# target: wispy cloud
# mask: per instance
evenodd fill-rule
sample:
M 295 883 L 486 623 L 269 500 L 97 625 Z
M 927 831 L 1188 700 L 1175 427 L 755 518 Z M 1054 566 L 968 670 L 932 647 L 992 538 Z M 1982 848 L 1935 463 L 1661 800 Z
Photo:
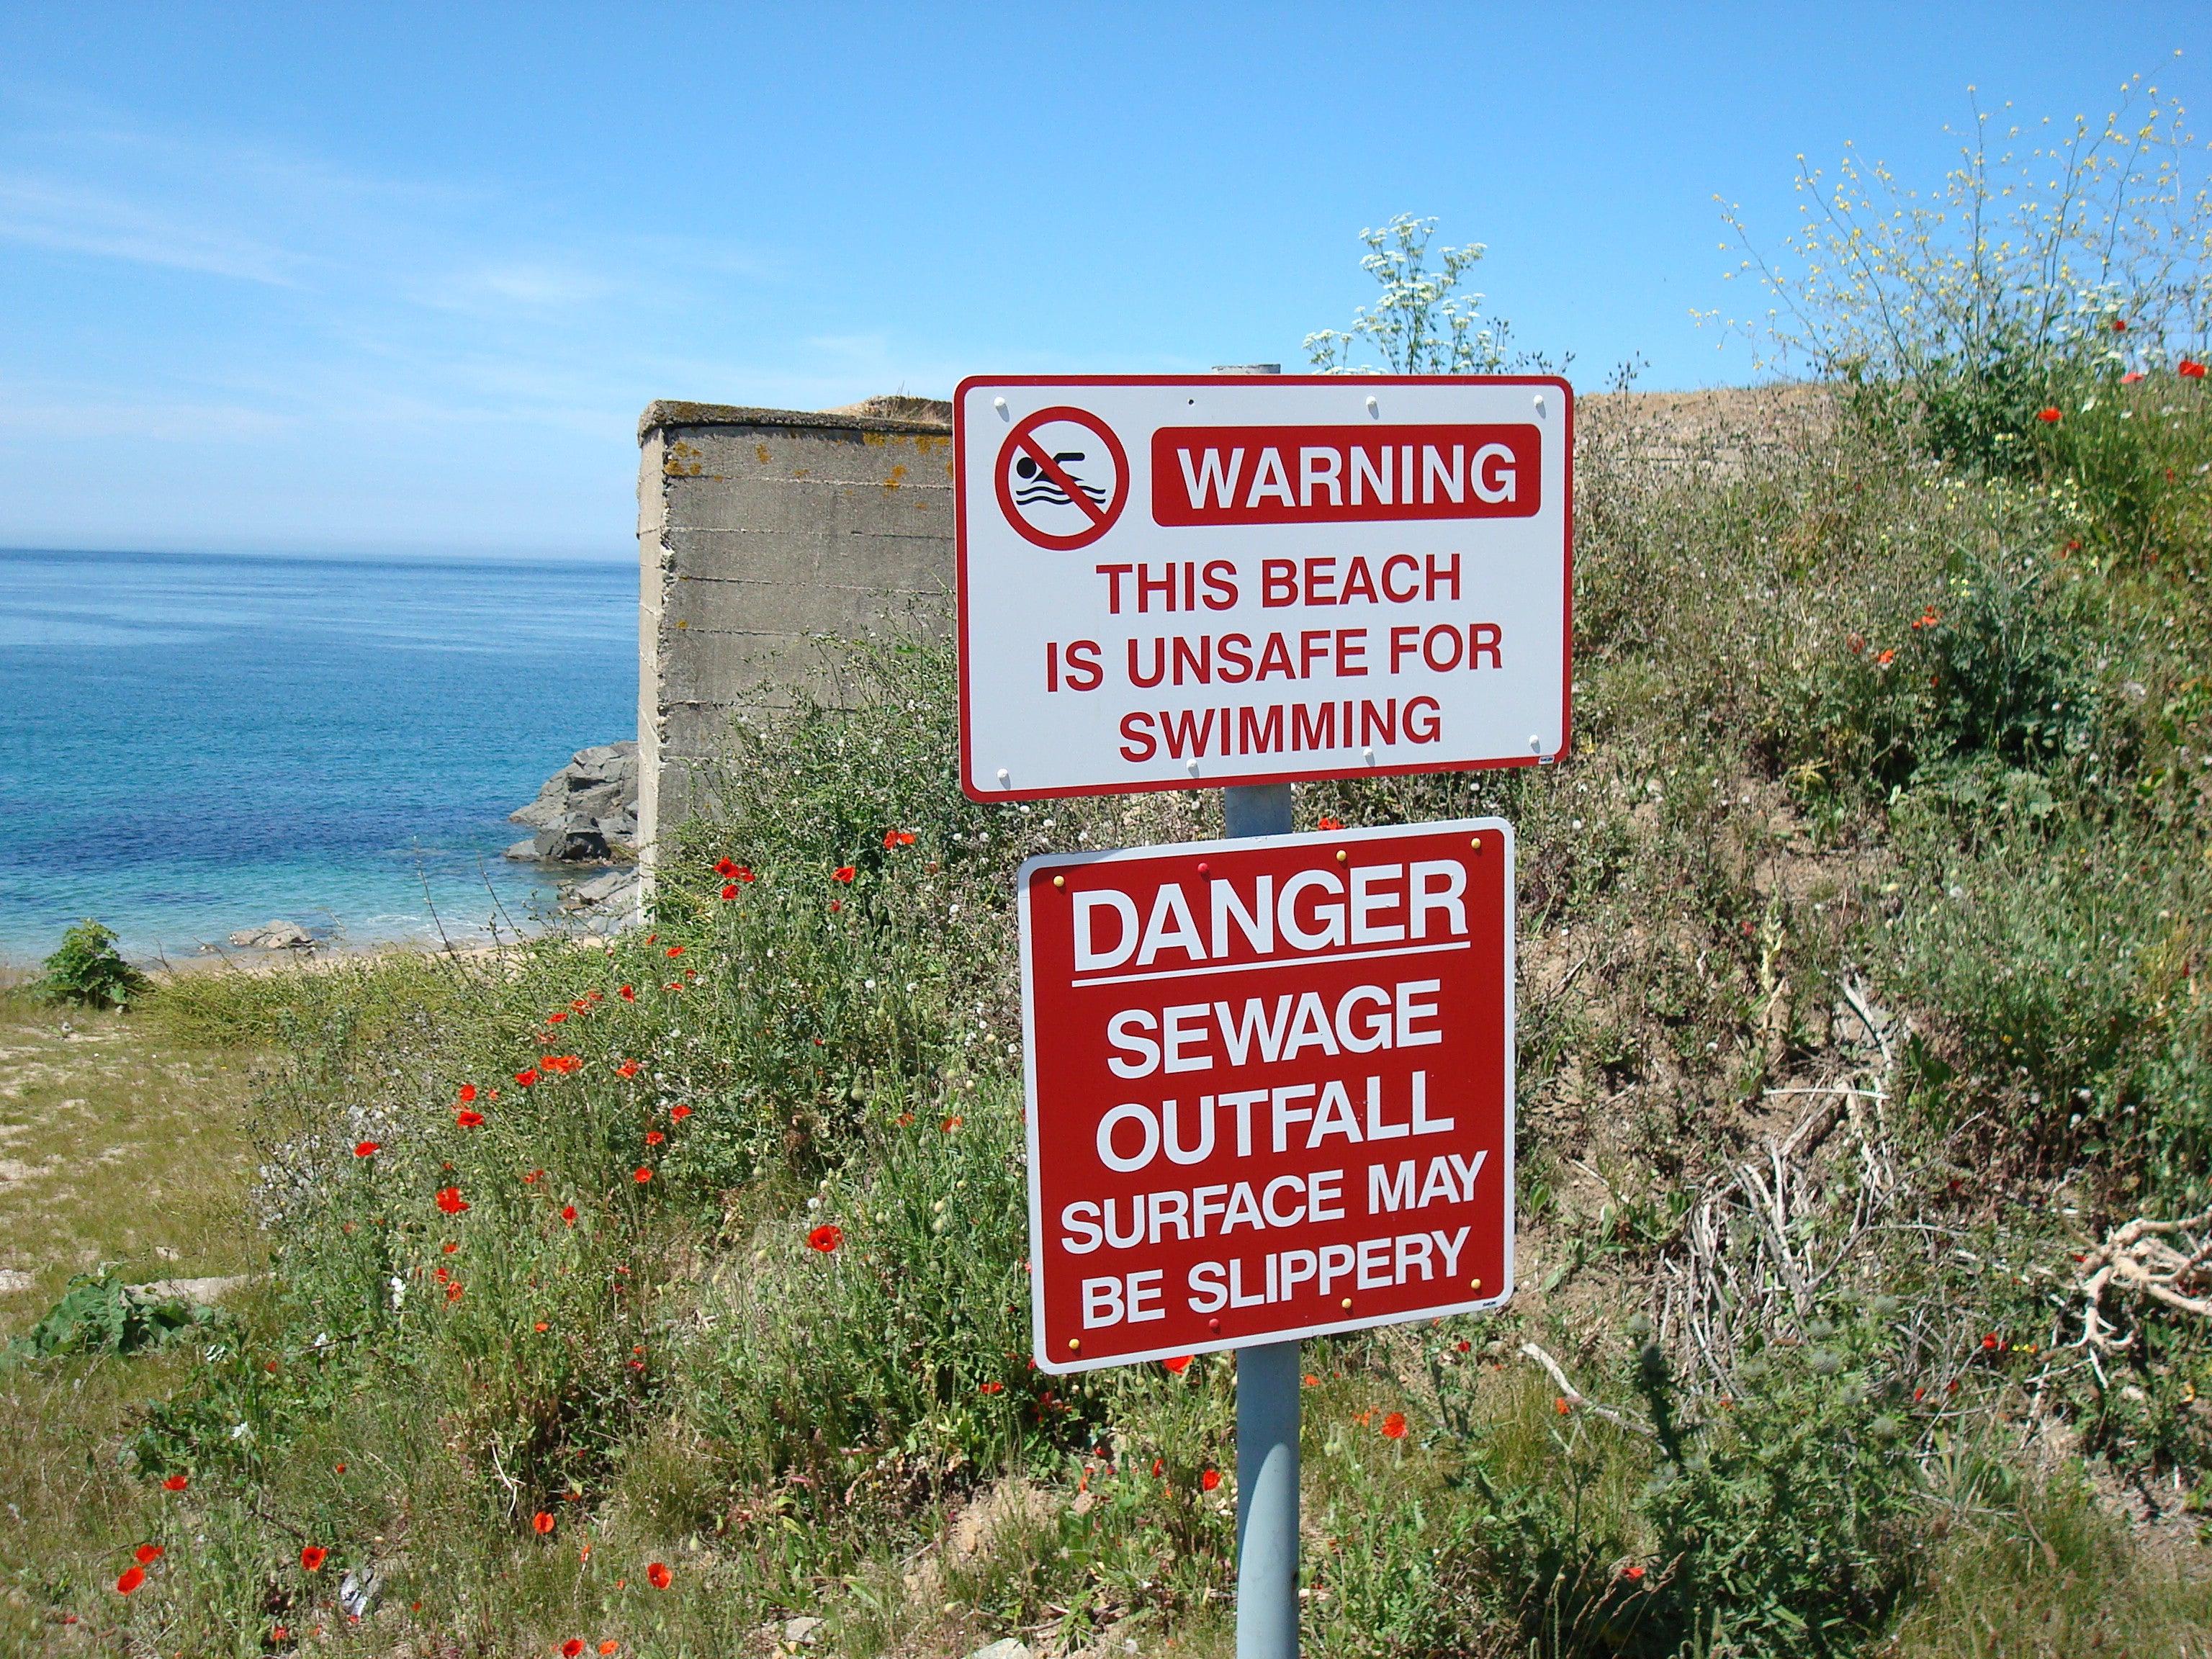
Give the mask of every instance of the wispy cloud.
M 55 251 L 204 272 L 276 286 L 294 285 L 302 262 L 300 256 L 271 244 L 222 232 L 199 219 L 96 188 L 0 170 L 0 239 Z

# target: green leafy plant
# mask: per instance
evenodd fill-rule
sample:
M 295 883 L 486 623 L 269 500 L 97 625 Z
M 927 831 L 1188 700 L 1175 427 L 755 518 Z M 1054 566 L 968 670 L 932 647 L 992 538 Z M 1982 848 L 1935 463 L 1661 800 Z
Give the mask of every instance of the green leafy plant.
M 98 1353 L 128 1354 L 160 1346 L 205 1328 L 222 1317 L 217 1310 L 114 1278 L 105 1271 L 73 1277 L 58 1302 L 22 1337 L 0 1349 L 0 1369 L 55 1355 Z
M 45 960 L 42 974 L 33 981 L 33 991 L 48 1000 L 95 1007 L 127 1006 L 131 998 L 149 989 L 149 980 L 122 957 L 115 948 L 117 934 L 89 917 L 66 930 L 60 948 Z

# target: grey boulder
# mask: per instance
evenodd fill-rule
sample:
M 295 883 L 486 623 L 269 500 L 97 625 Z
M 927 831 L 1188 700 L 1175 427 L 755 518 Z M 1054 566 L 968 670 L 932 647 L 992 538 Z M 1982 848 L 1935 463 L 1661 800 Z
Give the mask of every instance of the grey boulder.
M 313 937 L 306 929 L 289 921 L 271 921 L 257 928 L 241 930 L 229 934 L 229 942 L 234 946 L 243 948 L 307 950 L 313 945 Z
M 634 808 L 638 791 L 637 744 L 628 740 L 577 750 L 569 763 L 544 783 L 535 800 L 510 815 L 510 820 L 537 829 L 546 829 L 567 814 L 581 814 L 591 818 L 617 817 Z
M 603 860 L 609 856 L 610 848 L 595 820 L 583 813 L 563 813 L 539 830 L 534 839 L 535 856 L 543 862 L 584 862 Z
M 535 836 L 518 841 L 509 845 L 505 850 L 503 855 L 507 860 L 520 861 L 534 861 L 538 856 Z

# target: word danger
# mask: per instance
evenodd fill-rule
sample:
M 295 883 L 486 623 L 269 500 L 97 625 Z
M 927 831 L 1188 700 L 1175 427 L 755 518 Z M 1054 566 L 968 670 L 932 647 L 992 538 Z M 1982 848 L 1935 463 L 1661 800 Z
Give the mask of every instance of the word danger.
M 1399 426 L 1386 430 L 1358 427 L 1160 427 L 1152 435 L 1153 521 L 1163 526 L 1533 516 L 1540 509 L 1540 434 L 1534 424 Z
M 1264 957 L 1276 952 L 1278 939 L 1295 951 L 1317 951 L 1347 944 L 1378 945 L 1468 934 L 1468 866 L 1457 857 L 1299 871 L 1279 883 L 1274 874 L 1258 874 L 1242 892 L 1234 878 L 1214 877 L 1200 889 L 1211 926 L 1202 931 L 1182 880 L 1159 883 L 1141 911 L 1136 895 L 1109 886 L 1074 894 L 1069 908 L 1074 967 L 1079 975 L 1133 964 L 1146 969 L 1170 952 L 1192 963 L 1223 960 L 1246 951 Z M 1267 1060 L 1296 1057 L 1296 1040 L 1286 1052 L 1264 1054 Z

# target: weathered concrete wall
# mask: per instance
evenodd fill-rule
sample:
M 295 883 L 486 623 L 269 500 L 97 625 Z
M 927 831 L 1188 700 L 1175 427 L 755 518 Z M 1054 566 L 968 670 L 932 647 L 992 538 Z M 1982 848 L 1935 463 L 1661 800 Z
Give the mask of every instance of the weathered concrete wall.
M 655 401 L 640 420 L 641 666 L 639 836 L 648 857 L 659 827 L 677 823 L 696 805 L 696 769 L 724 750 L 732 720 L 787 703 L 794 684 L 823 669 L 820 635 L 864 636 L 896 617 L 927 627 L 951 617 L 954 584 L 954 522 L 950 404 L 901 398 L 818 413 Z

